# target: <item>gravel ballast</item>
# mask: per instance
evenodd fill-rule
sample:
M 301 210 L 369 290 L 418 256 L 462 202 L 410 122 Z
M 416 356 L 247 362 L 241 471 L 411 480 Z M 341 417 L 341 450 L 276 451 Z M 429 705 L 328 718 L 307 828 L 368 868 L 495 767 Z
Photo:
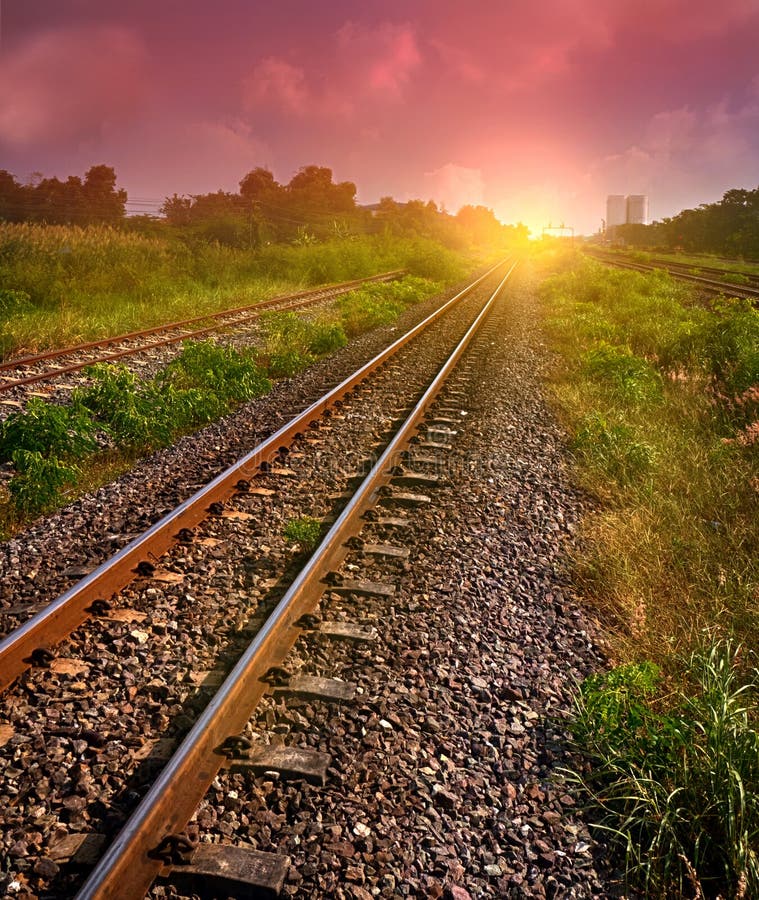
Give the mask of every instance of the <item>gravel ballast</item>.
M 533 282 L 523 275 L 510 286 L 461 373 L 453 377 L 445 415 L 458 405 L 459 433 L 440 470 L 449 483 L 434 490 L 432 509 L 413 512 L 411 532 L 393 537 L 367 526 L 366 540 L 384 539 L 411 548 L 410 564 L 370 562 L 359 554 L 349 557 L 343 574 L 395 584 L 394 598 L 377 600 L 328 593 L 322 601 L 321 615 L 377 628 L 379 643 L 354 645 L 310 635 L 301 639 L 285 665 L 295 674 L 330 676 L 359 684 L 358 701 L 339 707 L 316 701 L 269 699 L 260 707 L 248 734 L 257 741 L 310 748 L 333 755 L 325 788 L 247 775 L 221 775 L 199 809 L 193 828 L 201 841 L 233 843 L 290 856 L 292 863 L 284 893 L 292 897 L 341 898 L 599 898 L 621 894 L 560 773 L 571 762 L 565 728 L 576 683 L 604 662 L 593 638 L 594 629 L 576 602 L 566 575 L 567 558 L 585 503 L 570 483 L 562 435 L 542 397 L 540 378 L 547 354 L 540 343 Z M 154 887 L 153 897 L 177 896 L 172 887 Z

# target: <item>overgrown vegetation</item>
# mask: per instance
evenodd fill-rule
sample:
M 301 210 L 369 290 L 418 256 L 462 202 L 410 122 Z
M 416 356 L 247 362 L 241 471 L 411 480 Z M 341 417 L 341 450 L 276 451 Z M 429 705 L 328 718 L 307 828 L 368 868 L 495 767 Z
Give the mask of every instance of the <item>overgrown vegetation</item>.
M 574 571 L 585 596 L 596 604 L 610 630 L 612 654 L 622 666 L 583 684 L 574 734 L 588 764 L 578 776 L 587 789 L 598 821 L 624 852 L 630 881 L 651 896 L 747 898 L 758 892 L 759 754 L 756 660 L 744 649 L 759 646 L 758 510 L 759 478 L 759 313 L 744 301 L 726 298 L 710 310 L 689 302 L 686 290 L 664 274 L 641 275 L 574 259 L 572 266 L 544 283 L 548 335 L 558 358 L 551 384 L 572 439 L 580 482 L 598 498 L 596 511 L 587 516 Z
M 268 170 L 257 168 L 242 177 L 239 191 L 167 198 L 161 209 L 165 217 L 125 216 L 126 192 L 116 188 L 116 172 L 109 166 L 93 166 L 85 176 L 20 184 L 12 174 L 0 170 L 0 263 L 4 276 L 0 294 L 1 354 L 30 351 L 114 334 L 240 305 L 313 285 L 349 280 L 403 267 L 416 276 L 447 282 L 463 277 L 465 271 L 527 240 L 525 226 L 504 226 L 484 207 L 465 207 L 454 217 L 430 202 L 414 200 L 402 204 L 385 197 L 373 210 L 356 204 L 356 186 L 350 182 L 335 183 L 329 167 L 303 166 L 286 185 L 279 184 Z
M 695 209 L 687 209 L 670 218 L 648 225 L 633 224 L 617 226 L 618 235 L 631 246 L 654 247 L 671 249 L 682 248 L 689 252 L 704 253 L 713 253 L 744 257 L 755 260 L 759 258 L 759 187 L 753 190 L 741 189 L 729 189 L 720 201 L 701 205 Z
M 665 697 L 660 669 L 650 662 L 633 663 L 585 680 L 578 697 L 573 731 L 576 744 L 588 762 L 580 775 L 573 776 L 591 797 L 596 814 L 596 827 L 602 830 L 625 858 L 628 880 L 651 896 L 668 897 L 748 898 L 759 896 L 759 732 L 756 714 L 759 697 L 759 675 L 754 656 L 728 641 L 719 641 L 708 649 L 694 652 L 684 665 L 687 689 L 677 689 Z
M 108 336 L 177 319 L 209 313 L 315 285 L 349 280 L 403 267 L 419 276 L 445 282 L 464 277 L 464 257 L 429 241 L 408 242 L 391 236 L 368 236 L 305 246 L 272 245 L 250 252 L 210 243 L 188 244 L 175 236 L 149 237 L 106 226 L 75 227 L 0 224 L 0 265 L 4 274 L 0 305 L 3 355 Z

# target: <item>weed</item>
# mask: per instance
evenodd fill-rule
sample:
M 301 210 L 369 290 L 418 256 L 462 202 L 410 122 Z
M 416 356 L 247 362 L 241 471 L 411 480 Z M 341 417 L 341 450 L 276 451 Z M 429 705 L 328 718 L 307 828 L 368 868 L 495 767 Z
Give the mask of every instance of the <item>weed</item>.
M 45 456 L 38 451 L 19 449 L 13 453 L 12 461 L 16 471 L 7 487 L 16 510 L 26 515 L 34 515 L 58 503 L 63 488 L 74 483 L 79 475 L 79 470 L 76 466 L 68 465 L 53 456 Z
M 160 403 L 160 394 L 152 383 L 143 383 L 124 365 L 97 364 L 85 370 L 91 380 L 88 386 L 76 390 L 73 401 L 90 412 L 97 423 L 108 432 L 115 444 L 120 447 L 146 450 L 167 444 L 171 437 L 172 430 L 166 406 Z
M 181 354 L 170 363 L 157 381 L 160 386 L 169 385 L 178 390 L 197 389 L 216 395 L 221 406 L 242 402 L 267 393 L 272 386 L 264 372 L 257 364 L 252 354 L 246 351 L 240 351 L 209 341 L 188 341 L 184 343 Z
M 464 259 L 433 241 L 414 242 L 386 235 L 355 236 L 304 246 L 273 244 L 254 252 L 222 246 L 216 241 L 188 244 L 166 229 L 161 237 L 148 237 L 127 229 L 0 223 L 0 264 L 3 270 L 3 293 L 0 302 L 0 319 L 6 320 L 1 348 L 5 354 L 21 348 L 34 349 L 102 337 L 248 303 L 307 286 L 368 276 L 385 270 L 408 267 L 417 274 L 453 281 L 462 275 Z M 1 309 L 13 299 L 13 316 L 4 315 Z
M 661 377 L 646 360 L 632 353 L 624 347 L 615 346 L 602 342 L 585 353 L 583 357 L 585 372 L 592 377 L 597 378 L 609 386 L 612 391 L 619 394 L 627 400 L 639 402 L 661 398 Z
M 284 529 L 284 537 L 289 542 L 299 544 L 304 551 L 311 551 L 316 545 L 320 536 L 322 526 L 319 520 L 309 516 L 303 516 L 298 518 L 293 518 L 288 521 Z
M 629 881 L 652 896 L 667 897 L 697 890 L 699 896 L 745 898 L 759 895 L 759 738 L 756 715 L 759 686 L 759 669 L 742 663 L 745 653 L 731 641 L 717 641 L 693 653 L 686 662 L 687 690 L 677 688 L 665 698 L 658 669 L 650 663 L 627 665 L 585 681 L 577 697 L 573 732 L 578 750 L 589 764 L 571 777 L 587 791 L 597 818 L 596 826 L 608 834 L 625 857 Z
M 322 323 L 313 323 L 312 329 L 309 336 L 308 347 L 309 352 L 315 356 L 319 356 L 334 352 L 347 344 L 348 338 L 342 325 L 336 322 L 324 322 Z
M 755 439 L 759 377 L 754 368 L 756 314 L 741 303 L 728 302 L 713 311 L 688 302 L 682 288 L 665 277 L 610 270 L 583 262 L 544 282 L 549 342 L 557 354 L 552 377 L 553 392 L 573 439 L 578 479 L 600 502 L 584 521 L 584 540 L 575 557 L 575 574 L 585 596 L 597 606 L 610 626 L 613 652 L 620 661 L 633 661 L 642 653 L 663 666 L 671 666 L 672 649 L 691 647 L 702 629 L 718 622 L 750 647 L 759 641 L 759 621 L 756 615 L 759 549 Z M 738 393 L 737 385 L 754 382 Z
M 87 413 L 79 407 L 59 406 L 37 398 L 30 398 L 24 411 L 11 414 L 0 426 L 0 461 L 9 461 L 18 450 L 40 453 L 44 456 L 79 460 L 97 449 L 96 427 Z
M 585 463 L 599 469 L 621 483 L 628 483 L 637 479 L 650 472 L 654 461 L 654 451 L 652 447 L 636 438 L 632 429 L 628 426 L 620 424 L 610 424 L 600 413 L 591 413 L 580 424 L 571 446 L 580 453 Z
M 750 284 L 750 278 L 742 273 L 734 272 L 724 272 L 719 276 L 719 280 L 725 282 L 740 285 L 746 285 Z

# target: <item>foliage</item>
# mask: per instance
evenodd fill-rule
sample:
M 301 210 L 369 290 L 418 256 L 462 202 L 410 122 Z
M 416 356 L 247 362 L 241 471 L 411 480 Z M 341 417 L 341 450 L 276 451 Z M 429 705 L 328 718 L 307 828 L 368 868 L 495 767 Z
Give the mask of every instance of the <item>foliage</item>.
M 319 284 L 334 283 L 399 268 L 443 268 L 448 275 L 459 277 L 464 270 L 463 258 L 430 241 L 418 244 L 383 234 L 328 240 L 315 245 L 270 244 L 252 252 L 201 240 L 187 240 L 164 223 L 158 235 L 131 220 L 119 229 L 103 226 L 51 226 L 0 223 L 0 266 L 3 271 L 3 302 L 10 310 L 3 318 L 3 351 L 34 349 L 97 338 L 249 303 Z
M 614 346 L 602 340 L 583 355 L 584 371 L 591 377 L 600 379 L 608 385 L 612 391 L 631 401 L 641 401 L 661 398 L 661 377 L 646 360 L 632 353 L 624 347 Z
M 96 427 L 89 417 L 78 407 L 60 406 L 45 401 L 39 398 L 30 398 L 24 411 L 11 414 L 0 426 L 0 461 L 10 461 L 19 450 L 41 454 L 47 457 L 57 457 L 69 459 L 79 459 L 93 452 L 97 448 Z
M 681 248 L 691 252 L 708 252 L 756 259 L 759 251 L 759 187 L 753 190 L 739 189 L 728 190 L 720 201 L 701 205 L 697 208 L 683 210 L 675 216 L 649 225 L 628 225 L 618 226 L 618 232 L 622 239 L 635 246 L 664 247 L 672 249 Z
M 54 456 L 46 456 L 37 451 L 20 449 L 13 453 L 13 462 L 15 473 L 7 486 L 13 503 L 17 511 L 27 515 L 34 515 L 53 505 L 59 501 L 61 490 L 76 481 L 79 471 L 75 466 L 68 465 Z
M 309 516 L 301 516 L 303 517 L 293 518 L 288 521 L 284 529 L 284 537 L 289 542 L 299 544 L 304 551 L 311 551 L 316 545 L 320 536 L 322 526 L 319 520 Z
M 630 664 L 584 681 L 577 699 L 573 731 L 577 748 L 588 762 L 574 777 L 588 792 L 597 824 L 625 856 L 628 879 L 652 897 L 682 896 L 692 891 L 696 896 L 746 898 L 759 895 L 759 732 L 757 728 L 759 669 L 745 665 L 741 648 L 729 641 L 718 641 L 693 653 L 685 665 L 686 685 L 665 698 L 658 668 L 650 663 Z
M 113 168 L 103 165 L 95 165 L 88 170 L 83 181 L 77 176 L 71 176 L 63 183 L 57 177 L 43 178 L 28 184 L 19 184 L 9 172 L 0 169 L 0 221 L 18 222 L 27 221 L 60 224 L 115 223 L 124 218 L 127 193 L 122 189 L 116 190 L 116 175 Z
M 341 297 L 337 303 L 344 331 L 350 336 L 354 336 L 372 328 L 392 323 L 405 308 L 424 299 L 439 290 L 439 285 L 426 279 L 410 276 L 400 281 L 367 285 Z
M 187 390 L 191 388 L 202 389 L 213 392 L 223 404 L 240 403 L 264 394 L 270 390 L 271 384 L 263 371 L 257 364 L 251 352 L 227 347 L 210 340 L 200 342 L 191 340 L 184 343 L 181 354 L 168 365 L 158 380 L 159 385 L 171 385 L 174 389 Z
M 98 364 L 85 370 L 91 381 L 86 387 L 77 389 L 74 395 L 75 404 L 87 410 L 101 427 L 105 429 L 117 446 L 146 450 L 169 443 L 171 435 L 171 426 L 165 405 L 159 403 L 159 394 L 154 383 L 142 381 L 124 365 Z
M 633 429 L 622 424 L 609 424 L 605 418 L 598 413 L 592 413 L 579 423 L 571 445 L 581 456 L 585 463 L 598 469 L 621 484 L 626 484 L 639 478 L 649 472 L 654 462 L 654 449 L 648 444 L 636 439 Z
M 610 629 L 614 655 L 623 662 L 637 659 L 641 653 L 663 666 L 670 666 L 673 648 L 690 648 L 704 628 L 716 626 L 750 646 L 759 642 L 756 593 L 759 588 L 758 476 L 759 426 L 759 374 L 756 369 L 757 312 L 733 301 L 711 309 L 689 302 L 687 290 L 667 277 L 617 271 L 575 259 L 565 272 L 544 282 L 548 340 L 556 361 L 551 378 L 554 395 L 571 437 L 578 480 L 598 501 L 583 523 L 583 540 L 575 556 L 575 577 L 586 598 L 597 606 Z

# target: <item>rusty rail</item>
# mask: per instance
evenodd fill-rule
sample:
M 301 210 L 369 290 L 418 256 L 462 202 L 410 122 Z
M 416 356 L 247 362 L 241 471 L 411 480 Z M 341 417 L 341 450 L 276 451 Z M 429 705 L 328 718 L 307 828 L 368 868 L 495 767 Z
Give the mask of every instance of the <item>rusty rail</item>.
M 282 446 L 288 446 L 297 435 L 307 429 L 308 423 L 321 415 L 384 363 L 402 347 L 466 296 L 507 261 L 503 261 L 490 269 L 334 388 L 328 392 L 139 536 L 0 642 L 0 690 L 6 689 L 31 663 L 31 654 L 40 648 L 48 648 L 60 642 L 90 617 L 92 604 L 97 600 L 107 599 L 133 581 L 140 562 L 160 557 L 173 545 L 180 530 L 193 527 L 206 518 L 211 504 L 222 502 L 232 495 L 239 480 L 252 477 L 263 463 L 269 462 Z
M 281 664 L 303 630 L 296 624 L 301 616 L 314 610 L 324 589 L 324 577 L 341 564 L 348 551 L 345 543 L 362 529 L 362 515 L 374 504 L 380 488 L 391 480 L 393 465 L 487 315 L 514 268 L 514 263 L 409 415 L 248 648 L 79 892 L 76 900 L 103 900 L 116 897 L 132 900 L 142 898 L 161 869 L 161 862 L 149 856 L 165 837 L 182 831 L 225 760 L 214 751 L 230 736 L 240 734 L 267 687 L 263 677 L 270 667 Z

